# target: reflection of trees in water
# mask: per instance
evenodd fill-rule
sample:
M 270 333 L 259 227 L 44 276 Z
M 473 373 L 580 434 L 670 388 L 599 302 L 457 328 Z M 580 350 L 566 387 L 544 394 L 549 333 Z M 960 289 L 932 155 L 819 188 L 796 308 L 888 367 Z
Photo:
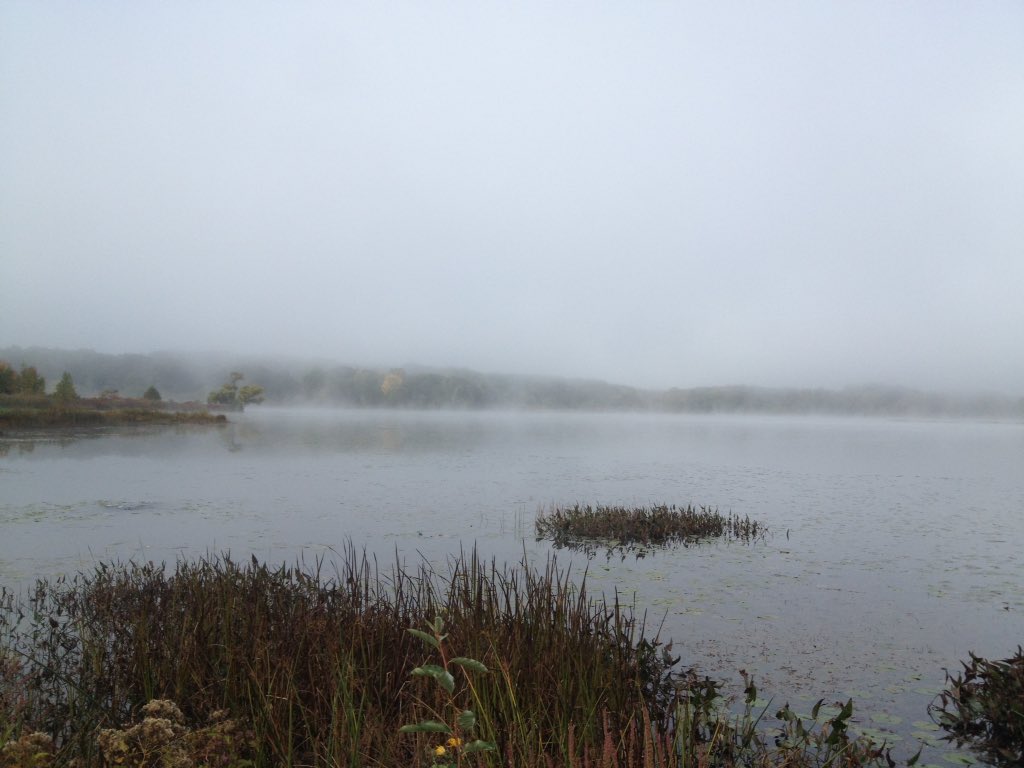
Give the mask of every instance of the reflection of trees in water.
M 29 439 L 27 440 L 19 440 L 0 443 L 0 457 L 8 457 L 15 446 L 19 454 L 29 454 L 33 453 L 36 447 L 37 440 Z M 61 441 L 57 441 L 59 445 Z
M 366 452 L 391 454 L 408 453 L 436 453 L 450 450 L 465 451 L 492 438 L 495 432 L 480 425 L 468 424 L 455 425 L 451 423 L 435 424 L 400 418 L 392 419 L 371 417 L 360 419 L 340 419 L 332 415 L 323 420 L 300 418 L 295 421 L 272 423 L 267 421 L 229 424 L 222 438 L 225 444 L 233 442 L 260 453 L 276 453 L 289 450 L 350 453 Z
M 229 452 L 237 452 L 243 450 L 243 444 L 239 439 L 239 425 L 230 422 L 227 427 L 220 430 L 219 435 L 222 443 Z
M 380 427 L 377 431 L 378 447 L 386 451 L 393 452 L 399 452 L 404 448 L 405 441 L 401 431 L 393 427 Z

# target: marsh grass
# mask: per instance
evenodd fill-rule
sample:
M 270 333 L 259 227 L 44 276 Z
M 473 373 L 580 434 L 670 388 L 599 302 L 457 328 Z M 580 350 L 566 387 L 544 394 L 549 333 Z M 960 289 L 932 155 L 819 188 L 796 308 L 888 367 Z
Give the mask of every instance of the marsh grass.
M 779 747 L 764 732 L 766 713 L 735 720 L 717 705 L 719 683 L 675 670 L 679 662 L 618 597 L 591 597 L 584 573 L 574 580 L 551 559 L 543 568 L 482 562 L 473 552 L 452 557 L 444 567 L 394 565 L 387 569 L 349 546 L 328 574 L 323 565 L 274 567 L 220 556 L 168 566 L 136 563 L 105 565 L 71 579 L 41 580 L 24 599 L 5 593 L 0 629 L 0 733 L 11 744 L 40 732 L 54 738 L 56 765 L 105 766 L 114 731 L 130 735 L 153 699 L 175 702 L 182 716 L 170 731 L 214 734 L 222 754 L 227 748 L 219 730 L 207 731 L 213 711 L 244 735 L 218 764 L 273 766 L 426 766 L 434 733 L 400 733 L 401 725 L 428 720 L 447 708 L 474 711 L 474 737 L 495 744 L 496 750 L 466 756 L 466 764 L 528 768 L 702 768 L 706 766 L 881 766 L 881 752 L 827 726 L 798 732 L 791 721 L 779 720 Z M 407 629 L 421 626 L 443 615 L 446 647 L 487 667 L 470 685 L 453 691 L 410 683 L 412 670 L 432 661 L 429 647 Z M 193 741 L 167 741 L 184 766 L 210 764 L 178 748 Z M 124 756 L 142 754 L 139 740 L 127 737 Z M 158 765 L 125 757 L 123 765 Z
M 663 685 L 666 673 L 653 641 L 640 642 L 644 626 L 616 601 L 593 600 L 552 562 L 543 571 L 486 564 L 469 554 L 453 558 L 443 574 L 425 566 L 384 568 L 349 549 L 329 577 L 318 563 L 313 569 L 236 562 L 227 556 L 180 563 L 173 569 L 151 564 L 100 565 L 94 572 L 68 580 L 40 581 L 22 604 L 11 603 L 2 655 L 11 665 L 1 699 L 7 732 L 37 730 L 53 735 L 64 754 L 96 759 L 95 732 L 127 722 L 152 698 L 176 701 L 189 722 L 201 722 L 207 713 L 222 708 L 249 723 L 256 735 L 260 765 L 358 765 L 369 760 L 410 764 L 417 752 L 397 732 L 401 724 L 423 719 L 442 703 L 429 693 L 409 695 L 407 677 L 422 660 L 422 647 L 406 630 L 436 615 L 445 616 L 452 645 L 495 670 L 473 690 L 481 737 L 500 741 L 514 752 L 565 753 L 570 722 L 580 743 L 600 739 L 600 714 L 607 710 L 616 728 L 646 704 L 657 722 L 665 721 L 668 704 Z M 519 738 L 513 744 L 501 735 L 514 725 Z
M 143 424 L 166 425 L 203 424 L 224 424 L 227 420 L 224 414 L 211 414 L 205 404 L 156 401 L 139 398 L 105 397 L 64 400 L 53 396 L 19 394 L 15 395 L 0 395 L 0 430 L 14 430 L 101 426 L 117 426 Z
M 224 424 L 228 421 L 223 414 L 212 414 L 205 412 L 183 412 L 162 410 L 153 408 L 135 408 L 107 410 L 75 407 L 64 408 L 55 406 L 43 409 L 14 409 L 0 410 L 0 429 L 31 429 L 60 427 L 115 426 L 142 424 L 163 425 L 207 424 Z
M 732 514 L 724 515 L 709 507 L 680 507 L 665 504 L 635 507 L 575 504 L 571 506 L 555 506 L 539 511 L 535 521 L 537 539 L 550 539 L 556 548 L 566 548 L 583 551 L 592 556 L 600 548 L 607 549 L 608 554 L 634 552 L 642 557 L 648 548 L 673 544 L 689 545 L 704 539 L 721 539 L 751 541 L 765 535 L 765 528 L 755 521 Z
M 986 757 L 986 761 L 996 765 L 1017 766 L 1024 765 L 1024 650 L 1019 646 L 1014 656 L 1001 660 L 988 660 L 971 653 L 969 662 L 961 662 L 963 671 L 954 676 L 947 674 L 945 689 L 935 700 L 930 709 L 933 718 L 958 745 L 966 743 Z

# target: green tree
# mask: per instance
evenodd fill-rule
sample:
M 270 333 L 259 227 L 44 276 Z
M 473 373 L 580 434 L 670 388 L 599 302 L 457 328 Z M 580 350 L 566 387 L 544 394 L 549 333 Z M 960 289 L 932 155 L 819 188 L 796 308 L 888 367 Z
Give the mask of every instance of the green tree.
M 74 386 L 71 375 L 65 371 L 55 389 L 54 396 L 59 403 L 66 404 L 78 400 L 79 396 Z
M 243 373 L 231 372 L 226 383 L 219 389 L 212 392 L 208 395 L 208 403 L 236 408 L 241 411 L 247 403 L 259 403 L 263 401 L 264 390 L 262 386 L 254 385 L 247 385 L 239 388 L 239 382 L 244 379 Z
M 0 360 L 0 394 L 14 394 L 18 389 L 19 382 L 17 373 L 6 361 Z
M 231 372 L 226 383 L 220 389 L 210 392 L 208 396 L 208 403 L 213 404 L 233 406 L 239 405 L 238 400 L 238 382 L 244 378 L 243 374 L 236 372 Z
M 238 401 L 243 405 L 263 403 L 264 397 L 264 387 L 257 385 L 245 385 L 240 388 L 238 392 Z
M 45 378 L 39 375 L 35 367 L 23 365 L 18 380 L 18 392 L 25 394 L 45 394 Z
M 150 401 L 157 402 L 163 400 L 159 392 L 155 387 L 151 385 L 142 395 L 143 399 Z
M 237 389 L 224 385 L 220 389 L 210 392 L 207 399 L 209 404 L 222 405 L 233 405 L 237 404 Z

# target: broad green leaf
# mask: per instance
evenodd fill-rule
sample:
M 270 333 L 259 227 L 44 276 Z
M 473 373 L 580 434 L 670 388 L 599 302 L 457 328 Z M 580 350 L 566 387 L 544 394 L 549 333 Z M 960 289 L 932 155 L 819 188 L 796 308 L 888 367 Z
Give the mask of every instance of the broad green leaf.
M 445 671 L 445 669 L 439 665 L 433 664 L 424 664 L 424 665 L 417 667 L 412 670 L 411 674 L 419 676 L 427 676 L 436 677 Z
M 449 693 L 454 693 L 454 678 L 448 671 L 439 665 L 429 664 L 412 669 L 411 675 L 419 676 L 428 676 L 433 678 Z
M 434 636 L 420 630 L 412 628 L 408 628 L 407 632 L 427 643 L 436 649 L 439 649 L 439 644 L 437 640 Z
M 811 719 L 817 720 L 818 715 L 824 699 L 819 699 L 812 709 L 811 714 Z
M 456 657 L 450 660 L 450 663 L 457 665 L 478 673 L 486 673 L 489 671 L 484 664 L 474 659 L 463 657 Z
M 852 716 L 853 710 L 853 702 L 851 697 L 843 707 L 839 715 L 834 720 L 834 722 L 840 722 L 848 720 Z
M 403 733 L 429 732 L 450 734 L 451 730 L 448 726 L 440 722 L 432 720 L 426 720 L 416 724 L 404 725 L 398 730 Z
M 476 752 L 495 751 L 497 747 L 495 743 L 479 740 L 475 740 L 466 744 L 462 748 L 463 754 L 468 754 Z
M 475 713 L 471 710 L 464 710 L 457 716 L 457 723 L 461 729 L 467 731 L 473 729 L 476 724 L 476 718 Z

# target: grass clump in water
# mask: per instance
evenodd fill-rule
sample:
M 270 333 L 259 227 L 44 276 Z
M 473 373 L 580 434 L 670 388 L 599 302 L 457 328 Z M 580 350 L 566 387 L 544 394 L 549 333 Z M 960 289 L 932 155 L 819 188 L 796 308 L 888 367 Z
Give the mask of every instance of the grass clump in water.
M 764 535 L 764 527 L 755 521 L 734 514 L 724 515 L 711 507 L 689 505 L 682 507 L 665 504 L 635 507 L 576 504 L 572 506 L 553 506 L 538 513 L 535 523 L 536 537 L 550 539 L 556 547 L 580 549 L 593 553 L 595 542 L 607 545 L 610 553 L 614 549 L 634 550 L 657 545 L 678 544 L 686 545 L 704 539 L 721 538 L 751 540 Z
M 937 697 L 930 709 L 933 718 L 958 745 L 966 743 L 985 756 L 988 761 L 996 765 L 1015 766 L 1024 765 L 1024 650 L 1019 646 L 1014 656 L 1003 660 L 988 660 L 971 653 L 969 662 L 961 662 L 964 671 L 954 677 L 947 674 L 945 690 Z

